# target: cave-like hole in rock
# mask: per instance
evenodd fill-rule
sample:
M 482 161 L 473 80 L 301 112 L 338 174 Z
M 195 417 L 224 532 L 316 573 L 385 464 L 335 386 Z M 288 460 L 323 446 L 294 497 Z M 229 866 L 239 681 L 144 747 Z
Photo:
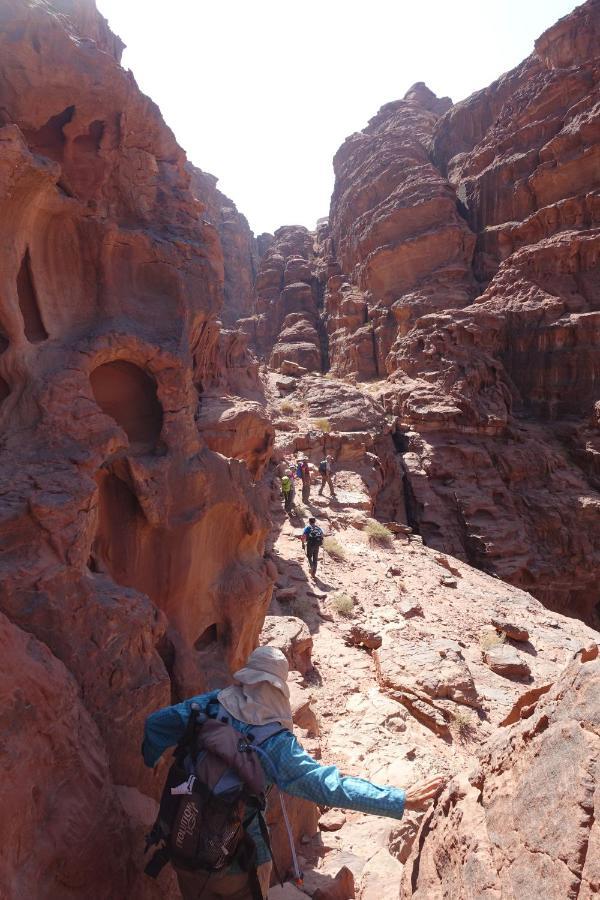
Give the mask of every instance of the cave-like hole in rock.
M 75 110 L 75 106 L 69 106 L 60 113 L 52 117 L 38 130 L 24 130 L 25 137 L 30 147 L 33 151 L 62 163 L 66 141 L 62 127 L 72 120 Z
M 156 382 L 138 366 L 126 361 L 119 360 L 101 365 L 91 373 L 90 380 L 95 398 L 102 411 L 114 419 L 125 432 L 132 443 L 156 444 L 162 430 L 163 416 L 162 408 L 157 396 Z
M 47 339 L 48 335 L 42 319 L 31 272 L 31 265 L 29 251 L 25 252 L 17 278 L 17 288 L 19 304 L 24 322 L 25 336 L 30 343 L 39 343 Z
M 409 442 L 407 437 L 405 433 L 397 430 L 392 433 L 392 438 L 396 451 L 401 454 L 408 452 L 409 448 Z
M 219 642 L 219 627 L 217 623 L 214 623 L 206 628 L 198 638 L 194 644 L 194 649 L 201 651 L 209 649 Z

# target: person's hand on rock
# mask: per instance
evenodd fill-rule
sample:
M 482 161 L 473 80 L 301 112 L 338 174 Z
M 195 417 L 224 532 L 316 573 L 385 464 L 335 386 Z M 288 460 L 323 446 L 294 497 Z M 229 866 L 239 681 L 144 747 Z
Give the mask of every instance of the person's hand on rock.
M 432 777 L 418 782 L 406 790 L 405 795 L 405 808 L 410 810 L 419 811 L 424 811 L 427 807 L 430 801 L 436 798 L 445 786 L 447 782 L 447 777 L 443 775 L 436 775 Z

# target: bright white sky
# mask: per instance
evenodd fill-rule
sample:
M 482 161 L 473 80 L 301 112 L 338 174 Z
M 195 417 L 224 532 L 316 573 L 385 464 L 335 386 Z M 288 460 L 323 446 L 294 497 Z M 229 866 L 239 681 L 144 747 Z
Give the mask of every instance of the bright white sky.
M 313 228 L 317 218 L 327 214 L 333 182 L 332 157 L 346 136 L 361 129 L 385 102 L 401 97 L 414 82 L 423 81 L 440 96 L 449 95 L 455 102 L 485 86 L 531 53 L 535 37 L 578 4 L 571 0 L 328 0 L 97 0 L 98 8 L 127 45 L 122 63 L 133 71 L 142 90 L 158 103 L 165 119 L 194 164 L 219 177 L 219 188 L 233 199 L 256 233 L 271 231 L 283 224 L 301 224 Z

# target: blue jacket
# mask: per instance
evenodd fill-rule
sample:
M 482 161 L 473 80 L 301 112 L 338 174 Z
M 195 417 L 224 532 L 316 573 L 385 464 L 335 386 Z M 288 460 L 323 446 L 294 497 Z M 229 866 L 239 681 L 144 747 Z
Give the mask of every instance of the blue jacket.
M 364 779 L 341 775 L 337 767 L 321 765 L 307 753 L 293 735 L 287 730 L 270 737 L 262 746 L 269 762 L 260 757 L 268 782 L 274 783 L 285 793 L 311 801 L 321 806 L 336 807 L 400 819 L 404 810 L 405 793 L 402 789 L 378 786 Z M 202 712 L 217 696 L 217 690 L 160 710 L 149 716 L 146 721 L 142 751 L 145 764 L 152 768 L 166 749 L 176 745 L 184 733 L 192 704 L 197 702 Z M 261 836 L 257 821 L 253 822 L 248 830 L 257 845 L 257 864 L 270 860 L 268 850 Z M 232 717 L 231 724 L 242 733 L 246 733 L 252 726 Z

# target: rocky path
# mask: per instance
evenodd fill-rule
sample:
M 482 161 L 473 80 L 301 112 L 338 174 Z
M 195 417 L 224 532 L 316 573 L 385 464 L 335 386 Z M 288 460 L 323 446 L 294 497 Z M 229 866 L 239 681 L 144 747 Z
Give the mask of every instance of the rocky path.
M 371 460 L 344 462 L 343 444 L 355 441 L 352 432 L 327 438 L 338 447 L 335 481 L 337 498 L 319 497 L 315 483 L 307 507 L 298 502 L 295 515 L 287 516 L 282 510 L 274 471 L 272 501 L 274 526 L 271 552 L 279 574 L 263 638 L 281 645 L 295 669 L 293 699 L 304 727 L 299 736 L 327 763 L 337 764 L 343 772 L 402 787 L 435 772 L 461 777 L 477 767 L 480 744 L 519 715 L 522 697 L 535 697 L 545 690 L 585 639 L 581 624 L 548 611 L 527 594 L 428 548 L 400 522 L 394 535 L 379 543 L 368 536 L 373 499 L 369 489 Z M 357 894 L 364 898 L 397 897 L 402 873 L 419 825 L 418 817 L 406 815 L 402 822 L 331 810 L 322 816 L 316 836 L 302 835 L 306 877 L 303 890 L 310 895 L 328 884 L 344 865 L 353 873 Z M 277 432 L 278 460 L 290 461 L 298 456 L 298 444 L 314 465 L 321 456 L 323 437 L 297 406 L 292 429 L 288 418 Z M 312 513 L 328 536 L 316 579 L 311 578 L 298 536 Z M 280 419 L 282 402 L 272 393 L 274 420 Z M 307 700 L 315 715 L 316 727 L 306 720 Z M 286 884 L 285 896 L 297 890 Z

